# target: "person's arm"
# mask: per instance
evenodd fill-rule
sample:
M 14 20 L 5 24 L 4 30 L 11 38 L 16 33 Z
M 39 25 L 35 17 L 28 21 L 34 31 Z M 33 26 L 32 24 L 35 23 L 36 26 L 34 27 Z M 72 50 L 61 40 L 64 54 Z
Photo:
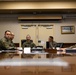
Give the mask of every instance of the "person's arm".
M 75 48 L 76 48 L 76 44 L 67 48 L 72 48 L 70 49 Z
M 24 42 L 22 46 L 23 50 L 25 48 L 23 47 L 28 47 L 26 42 Z
M 53 47 L 56 48 L 57 44 L 57 42 L 53 41 Z
M 3 50 L 8 50 L 12 49 L 12 50 L 17 48 L 15 47 L 11 47 L 9 44 L 9 42 L 7 42 L 4 40 L 0 40 L 1 48 Z
M 9 46 L 5 41 L 1 40 L 0 41 L 0 48 L 3 50 L 5 50 L 9 48 Z
M 33 43 L 32 42 L 31 48 L 35 47 L 37 46 Z

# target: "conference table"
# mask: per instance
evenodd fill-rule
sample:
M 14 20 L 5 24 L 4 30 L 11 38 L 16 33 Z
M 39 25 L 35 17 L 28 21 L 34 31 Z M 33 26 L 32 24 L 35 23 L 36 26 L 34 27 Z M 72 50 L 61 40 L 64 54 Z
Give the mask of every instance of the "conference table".
M 23 54 L 23 52 L 19 50 L 17 50 L 13 52 L 9 52 L 9 51 L 8 49 L 7 53 L 6 52 L 4 53 L 0 53 L 0 58 L 2 56 L 2 57 L 0 60 L 0 75 L 52 75 L 50 74 L 55 75 L 76 75 L 76 57 L 75 55 L 71 56 L 67 55 L 64 55 L 65 53 L 64 49 L 62 53 L 62 50 L 58 50 L 58 54 L 57 55 L 57 51 L 52 51 L 54 52 L 50 51 L 53 52 L 49 54 L 53 55 L 52 54 L 56 55 L 52 58 L 51 56 L 47 57 L 47 55 L 50 53 L 46 52 L 46 50 L 49 51 L 49 49 L 46 49 L 44 53 L 33 53 Z M 6 53 L 7 55 L 7 57 L 3 57 L 2 55 L 5 55 Z M 32 57 L 27 57 L 27 55 L 32 55 Z

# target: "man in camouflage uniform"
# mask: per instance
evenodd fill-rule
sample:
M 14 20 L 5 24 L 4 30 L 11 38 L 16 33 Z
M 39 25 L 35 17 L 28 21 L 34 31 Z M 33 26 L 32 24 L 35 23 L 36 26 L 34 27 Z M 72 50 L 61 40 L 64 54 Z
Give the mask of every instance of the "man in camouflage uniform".
M 11 38 L 11 31 L 7 30 L 6 32 L 5 30 L 4 39 L 3 37 L 0 41 L 0 49 L 3 50 L 15 49 L 15 47 L 10 44 L 12 44 L 11 41 L 10 36 Z
M 24 50 L 24 47 L 31 47 L 32 48 L 36 46 L 31 39 L 30 35 L 27 35 L 26 38 L 26 42 L 23 43 L 22 47 Z M 34 55 L 30 54 L 32 55 L 26 54 L 22 54 L 21 58 L 22 57 L 27 58 L 33 58 Z
M 32 40 L 31 42 L 31 38 L 30 35 L 27 35 L 26 38 L 26 42 L 24 42 L 22 46 L 23 48 L 26 47 L 31 47 L 32 48 L 36 46 L 33 42 Z
M 11 31 L 7 30 L 6 29 L 4 36 L 0 41 L 0 50 L 7 50 L 12 49 L 16 49 L 16 47 L 12 45 L 11 40 Z M 6 58 L 10 57 L 10 53 L 8 53 L 4 52 L 0 54 L 1 58 Z

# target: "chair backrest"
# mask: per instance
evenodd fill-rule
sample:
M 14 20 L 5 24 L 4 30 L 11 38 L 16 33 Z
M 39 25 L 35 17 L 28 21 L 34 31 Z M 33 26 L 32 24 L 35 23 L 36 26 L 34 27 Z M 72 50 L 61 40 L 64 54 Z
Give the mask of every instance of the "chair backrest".
M 56 47 L 64 48 L 63 47 L 63 43 L 57 43 Z
M 46 48 L 49 48 L 49 42 L 46 42 Z
M 23 44 L 25 41 L 26 43 L 26 39 L 22 39 L 21 42 L 21 48 Z M 33 40 L 29 40 L 32 42 L 33 42 Z

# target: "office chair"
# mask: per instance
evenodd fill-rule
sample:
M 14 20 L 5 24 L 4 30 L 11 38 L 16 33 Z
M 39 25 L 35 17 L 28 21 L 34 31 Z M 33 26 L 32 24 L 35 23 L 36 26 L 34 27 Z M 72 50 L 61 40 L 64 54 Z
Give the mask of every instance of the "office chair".
M 26 43 L 26 39 L 22 39 L 21 42 L 21 48 L 23 44 L 25 41 Z M 33 42 L 33 40 L 29 40 L 32 42 Z

